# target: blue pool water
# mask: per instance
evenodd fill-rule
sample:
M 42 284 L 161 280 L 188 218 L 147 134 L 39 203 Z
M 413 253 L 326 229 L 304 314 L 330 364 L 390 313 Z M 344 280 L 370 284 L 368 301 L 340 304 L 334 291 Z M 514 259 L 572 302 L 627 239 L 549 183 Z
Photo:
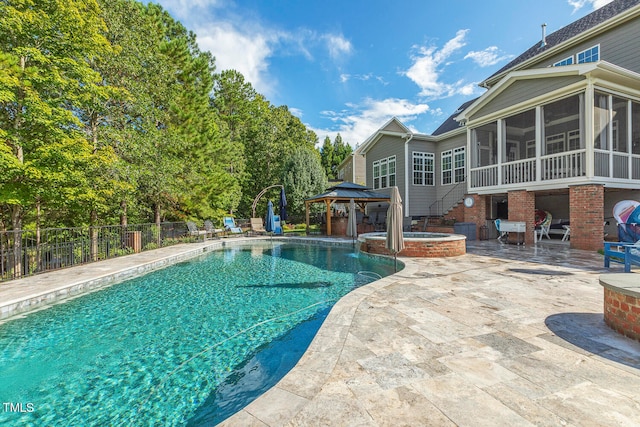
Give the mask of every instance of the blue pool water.
M 298 245 L 266 242 L 258 245 L 221 250 L 143 276 L 0 325 L 0 425 L 212 425 L 230 416 L 274 384 L 294 365 L 305 350 L 333 304 L 342 296 L 357 287 L 393 272 L 393 262 L 356 254 L 349 248 Z

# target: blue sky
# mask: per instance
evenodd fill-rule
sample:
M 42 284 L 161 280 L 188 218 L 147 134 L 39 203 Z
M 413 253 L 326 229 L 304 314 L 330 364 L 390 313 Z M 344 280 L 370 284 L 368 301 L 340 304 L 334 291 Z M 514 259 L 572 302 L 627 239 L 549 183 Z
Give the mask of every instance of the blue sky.
M 493 0 L 485 2 L 470 0 L 399 0 L 395 2 L 376 0 L 155 0 L 196 35 L 201 49 L 210 51 L 215 57 L 218 70 L 235 69 L 274 105 L 285 105 L 309 127 L 317 133 L 320 144 L 327 135 L 333 140 L 337 132 L 352 146 L 362 142 L 395 115 L 413 131 L 430 134 L 462 103 L 484 93 L 476 85 L 541 39 L 541 24 L 547 23 L 547 35 L 582 17 L 611 0 Z

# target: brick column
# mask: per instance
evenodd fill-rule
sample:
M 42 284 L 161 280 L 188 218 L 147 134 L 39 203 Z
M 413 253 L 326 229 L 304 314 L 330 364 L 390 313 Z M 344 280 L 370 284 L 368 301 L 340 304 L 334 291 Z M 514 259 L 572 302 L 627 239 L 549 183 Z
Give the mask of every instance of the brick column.
M 486 206 L 487 196 L 481 195 L 470 195 L 475 199 L 474 206 L 470 208 L 464 207 L 464 222 L 472 222 L 476 224 L 476 236 L 479 241 L 480 239 L 480 227 L 486 225 Z
M 571 229 L 570 236 L 570 242 L 571 248 L 596 251 L 603 248 L 604 197 L 604 186 L 592 184 L 591 185 L 571 186 L 569 190 L 570 224 Z
M 526 245 L 534 244 L 535 214 L 535 193 L 522 190 L 516 191 L 508 191 L 508 217 L 509 221 L 520 221 L 526 223 L 526 229 L 524 241 Z

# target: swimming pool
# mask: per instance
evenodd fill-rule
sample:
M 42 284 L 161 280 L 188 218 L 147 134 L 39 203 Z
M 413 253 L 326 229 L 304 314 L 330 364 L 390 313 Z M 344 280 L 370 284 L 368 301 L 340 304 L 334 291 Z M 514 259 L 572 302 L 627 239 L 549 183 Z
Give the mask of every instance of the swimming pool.
M 307 347 L 332 305 L 352 289 L 393 272 L 392 261 L 357 254 L 349 247 L 286 244 L 281 242 L 264 242 L 217 251 L 61 304 L 0 324 L 0 401 L 12 404 L 9 410 L 0 411 L 0 424 L 75 425 L 134 424 L 139 425 L 210 425 L 231 415 L 273 384 L 292 367 Z

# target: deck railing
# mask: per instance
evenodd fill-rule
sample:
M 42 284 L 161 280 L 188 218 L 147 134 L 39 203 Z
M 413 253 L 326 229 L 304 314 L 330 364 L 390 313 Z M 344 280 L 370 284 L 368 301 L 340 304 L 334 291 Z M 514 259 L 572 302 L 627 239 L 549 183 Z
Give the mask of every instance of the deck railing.
M 541 181 L 563 180 L 570 179 L 575 180 L 586 176 L 587 172 L 586 155 L 585 149 L 540 156 L 539 160 L 540 170 L 539 177 L 537 172 L 538 159 L 534 158 L 505 162 L 499 164 L 479 167 L 470 169 L 470 187 L 474 189 L 511 185 Z M 593 176 L 604 177 L 619 180 L 640 180 L 640 155 L 614 152 L 607 150 L 594 150 L 593 167 Z
M 0 281 L 4 281 L 72 266 L 111 258 L 179 243 L 183 237 L 188 235 L 186 224 L 182 222 L 162 222 L 159 227 L 155 224 L 142 224 L 122 226 L 81 227 L 71 228 L 52 228 L 36 230 L 0 231 Z

